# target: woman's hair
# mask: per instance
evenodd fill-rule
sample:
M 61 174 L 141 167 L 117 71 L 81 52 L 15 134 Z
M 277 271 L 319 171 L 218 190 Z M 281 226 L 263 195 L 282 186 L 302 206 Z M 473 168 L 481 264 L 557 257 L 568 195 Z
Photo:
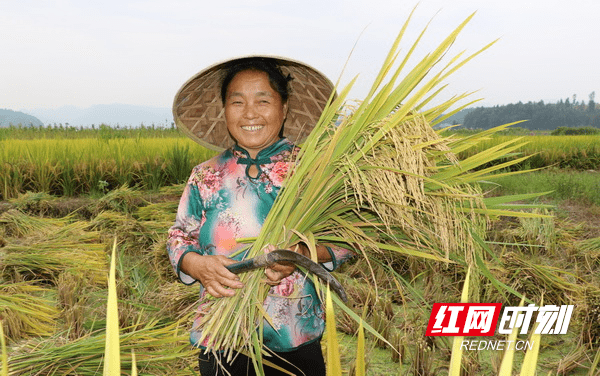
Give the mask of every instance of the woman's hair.
M 286 103 L 290 94 L 290 87 L 289 83 L 293 78 L 289 75 L 284 75 L 274 59 L 259 57 L 251 57 L 249 58 L 244 58 L 233 61 L 230 65 L 226 67 L 225 74 L 221 82 L 221 98 L 223 106 L 224 106 L 226 102 L 227 88 L 237 73 L 247 70 L 261 71 L 266 73 L 269 79 L 270 86 L 277 92 L 278 92 L 282 100 L 282 103 Z

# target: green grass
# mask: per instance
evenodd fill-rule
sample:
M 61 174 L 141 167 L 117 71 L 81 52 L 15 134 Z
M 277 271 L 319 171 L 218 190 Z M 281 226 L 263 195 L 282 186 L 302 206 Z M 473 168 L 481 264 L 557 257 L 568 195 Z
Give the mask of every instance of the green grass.
M 573 171 L 555 170 L 548 170 L 544 171 L 537 171 L 519 175 L 509 176 L 497 179 L 494 184 L 486 185 L 486 189 L 493 190 L 492 194 L 518 194 L 553 191 L 545 197 L 556 201 L 561 200 L 574 200 L 579 201 L 585 204 L 591 204 L 600 205 L 600 195 L 597 194 L 600 190 L 600 172 Z

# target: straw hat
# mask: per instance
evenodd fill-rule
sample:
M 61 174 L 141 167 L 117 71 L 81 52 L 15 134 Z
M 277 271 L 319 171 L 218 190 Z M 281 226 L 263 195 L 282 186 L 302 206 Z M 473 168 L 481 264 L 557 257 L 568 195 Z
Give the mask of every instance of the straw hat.
M 293 78 L 290 84 L 290 95 L 288 99 L 288 111 L 286 120 L 284 124 L 284 136 L 293 142 L 300 143 L 306 138 L 316 124 L 334 88 L 333 84 L 325 75 L 313 68 L 301 62 L 277 56 L 259 55 L 254 55 L 230 59 L 213 65 L 199 72 L 190 79 L 180 88 L 175 97 L 173 105 L 173 114 L 176 125 L 189 137 L 201 145 L 214 150 L 220 151 L 235 144 L 228 132 L 225 119 L 224 110 L 220 97 L 221 83 L 228 65 L 234 61 L 252 57 L 272 59 L 279 65 L 284 75 L 290 74 Z

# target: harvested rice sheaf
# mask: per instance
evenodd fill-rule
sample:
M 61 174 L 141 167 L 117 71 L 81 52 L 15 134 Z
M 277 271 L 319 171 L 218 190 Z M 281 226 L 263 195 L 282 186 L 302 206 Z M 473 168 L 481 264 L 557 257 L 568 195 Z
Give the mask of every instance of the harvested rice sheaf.
M 414 49 L 410 48 L 402 61 L 399 55 L 399 45 L 404 28 L 396 40 L 366 98 L 348 110 L 346 96 L 354 81 L 340 91 L 340 95 L 328 104 L 316 126 L 302 147 L 295 167 L 285 183 L 249 252 L 248 258 L 262 253 L 265 246 L 271 244 L 284 249 L 302 240 L 310 245 L 318 243 L 331 243 L 355 250 L 366 261 L 391 254 L 437 262 L 473 265 L 479 248 L 473 237 L 484 238 L 489 215 L 512 215 L 500 207 L 510 199 L 495 198 L 487 205 L 477 184 L 478 180 L 491 178 L 490 173 L 507 165 L 501 165 L 475 172 L 476 168 L 505 155 L 520 146 L 509 142 L 460 161 L 453 156 L 460 150 L 465 150 L 490 134 L 509 125 L 484 132 L 479 136 L 457 140 L 441 137 L 431 128 L 449 108 L 467 95 L 460 95 L 427 110 L 423 109 L 439 91 L 444 79 L 482 50 L 461 60 L 461 53 L 443 63 L 450 47 L 471 16 L 466 20 L 434 50 L 408 71 L 403 71 Z M 262 345 L 257 329 L 265 316 L 259 307 L 267 292 L 261 272 L 241 275 L 245 293 L 229 298 L 209 301 L 210 309 L 217 313 L 203 317 L 203 335 L 210 337 L 208 351 L 247 351 L 252 357 L 259 358 Z M 336 304 L 344 304 L 334 296 Z
M 20 282 L 22 283 L 0 283 L 0 315 L 6 336 L 11 340 L 16 341 L 22 338 L 44 336 L 52 334 L 55 329 L 55 321 L 59 313 L 53 302 L 43 297 L 50 290 L 30 283 Z

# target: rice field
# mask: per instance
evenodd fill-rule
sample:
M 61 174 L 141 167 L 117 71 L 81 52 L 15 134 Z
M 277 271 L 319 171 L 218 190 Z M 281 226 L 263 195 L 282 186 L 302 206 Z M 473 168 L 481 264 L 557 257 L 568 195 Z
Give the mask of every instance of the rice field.
M 0 235 L 0 317 L 7 342 L 9 375 L 95 375 L 101 373 L 105 339 L 108 260 L 113 238 L 117 237 L 117 288 L 123 372 L 127 374 L 132 362 L 131 349 L 135 349 L 137 366 L 141 375 L 196 375 L 196 353 L 188 346 L 187 334 L 197 297 L 197 287 L 187 287 L 175 282 L 164 247 L 167 228 L 172 224 L 182 186 L 192 166 L 214 154 L 181 137 L 150 137 L 56 138 L 38 139 L 5 139 L 0 142 L 1 169 Z M 576 310 L 567 336 L 544 336 L 537 371 L 557 375 L 588 375 L 600 342 L 599 318 L 600 306 L 600 229 L 600 204 L 562 195 L 552 197 L 554 219 L 495 219 L 486 240 L 499 261 L 489 271 L 504 283 L 537 301 L 543 296 L 545 304 L 575 304 Z M 396 257 L 377 265 L 349 264 L 336 275 L 346 288 L 354 311 L 380 332 L 388 344 L 368 334 L 366 340 L 367 375 L 425 375 L 446 374 L 452 343 L 443 337 L 424 337 L 431 302 L 456 301 L 465 277 L 461 268 L 445 267 L 409 257 Z M 518 176 L 504 179 L 505 193 L 526 193 L 524 181 L 545 182 L 542 190 L 567 191 L 578 181 L 588 196 L 594 193 L 595 173 L 557 166 L 544 174 L 555 174 L 558 179 Z M 598 138 L 572 136 L 525 136 L 530 152 L 538 151 L 550 161 L 565 155 L 586 156 L 598 151 Z M 354 374 L 357 324 L 344 312 L 336 312 L 336 326 L 341 336 L 341 366 L 344 374 Z M 486 351 L 462 355 L 466 374 L 497 375 L 501 353 Z M 490 285 L 474 285 L 482 300 L 518 304 L 514 297 L 503 296 Z M 501 143 L 505 136 L 491 138 L 489 143 Z M 363 282 L 372 278 L 377 290 Z M 524 354 L 516 353 L 517 364 Z
M 555 167 L 562 169 L 572 169 L 581 171 L 586 170 L 600 170 L 600 135 L 555 136 L 547 135 L 532 135 L 528 136 L 522 136 L 521 141 L 527 143 L 516 151 L 521 156 L 530 156 L 530 158 L 515 167 L 524 169 L 533 168 Z M 458 156 L 462 159 L 472 155 L 478 152 L 516 138 L 518 136 L 511 136 L 497 135 Z
M 185 182 L 192 167 L 212 156 L 213 152 L 199 146 L 190 140 L 182 137 L 158 138 L 97 138 L 69 139 L 34 139 L 30 140 L 14 139 L 0 141 L 0 199 L 16 198 L 20 193 L 31 192 L 42 192 L 60 196 L 73 196 L 83 194 L 101 194 L 122 186 L 134 187 L 146 190 L 156 190 L 161 187 Z
M 53 130 L 33 130 L 14 132 L 12 138 L 6 132 L 0 142 L 0 199 L 7 200 L 27 192 L 43 192 L 58 196 L 75 196 L 83 194 L 102 194 L 121 186 L 135 187 L 144 190 L 156 190 L 163 187 L 184 182 L 192 167 L 214 155 L 214 151 L 205 149 L 185 137 L 174 135 L 172 130 L 146 130 L 135 133 L 128 129 L 106 129 L 89 132 L 85 138 L 76 137 L 67 132 L 61 134 Z M 514 157 L 531 156 L 526 160 L 511 168 L 515 169 L 542 168 L 549 167 L 581 171 L 590 170 L 600 170 L 600 136 L 525 136 L 521 140 L 527 143 L 515 151 Z M 486 141 L 462 152 L 458 158 L 464 159 L 486 149 L 515 138 L 515 136 L 492 136 Z M 494 164 L 502 163 L 506 160 L 498 160 Z

